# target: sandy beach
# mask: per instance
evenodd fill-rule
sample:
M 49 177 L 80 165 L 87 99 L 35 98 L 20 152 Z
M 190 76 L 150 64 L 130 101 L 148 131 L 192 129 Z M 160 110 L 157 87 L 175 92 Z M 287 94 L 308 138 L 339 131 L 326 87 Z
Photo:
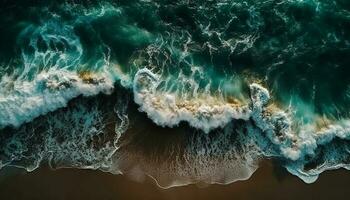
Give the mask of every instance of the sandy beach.
M 105 200 L 119 199 L 126 200 L 132 199 L 143 200 L 174 200 L 178 199 L 182 200 L 199 199 L 203 200 L 210 199 L 267 199 L 271 200 L 276 199 L 304 200 L 317 199 L 346 199 L 350 194 L 348 187 L 350 183 L 350 174 L 345 170 L 339 170 L 322 173 L 319 180 L 312 184 L 306 184 L 296 177 L 293 176 L 280 169 L 276 169 L 272 163 L 265 161 L 249 180 L 245 181 L 241 181 L 226 185 L 191 185 L 166 189 L 162 189 L 156 186 L 155 182 L 150 178 L 142 182 L 137 182 L 130 180 L 127 176 L 109 174 L 97 171 L 86 170 L 68 169 L 51 170 L 47 168 L 41 168 L 31 173 L 20 173 L 16 170 L 7 169 L 1 173 L 0 182 L 0 199 L 13 200 L 29 199 L 32 200 L 60 200 L 81 199 L 88 200 L 92 199 Z

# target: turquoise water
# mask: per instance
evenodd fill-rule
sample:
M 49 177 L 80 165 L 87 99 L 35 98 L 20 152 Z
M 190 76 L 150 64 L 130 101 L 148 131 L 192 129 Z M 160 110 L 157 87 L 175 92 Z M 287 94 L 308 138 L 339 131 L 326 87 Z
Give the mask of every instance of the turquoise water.
M 115 1 L 5 1 L 0 10 L 0 144 L 0 166 L 17 166 L 33 171 L 42 163 L 49 163 L 53 168 L 64 167 L 89 168 L 115 173 L 130 173 L 136 176 L 149 175 L 155 178 L 161 186 L 166 187 L 202 181 L 210 183 L 226 183 L 248 178 L 258 167 L 259 159 L 277 159 L 279 164 L 308 183 L 314 182 L 320 173 L 326 170 L 341 168 L 348 168 L 350 127 L 349 115 L 350 97 L 349 57 L 350 53 L 350 3 L 345 0 L 276 0 L 266 1 L 248 0 L 244 1 L 226 0 L 191 1 L 121 0 Z

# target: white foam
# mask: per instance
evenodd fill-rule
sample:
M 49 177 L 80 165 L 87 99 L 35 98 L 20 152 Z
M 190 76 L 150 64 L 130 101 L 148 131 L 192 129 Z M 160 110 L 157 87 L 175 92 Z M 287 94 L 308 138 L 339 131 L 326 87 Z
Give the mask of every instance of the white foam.
M 273 144 L 277 145 L 280 150 L 281 155 L 288 159 L 296 161 L 297 160 L 304 159 L 305 155 L 312 156 L 319 145 L 323 145 L 330 142 L 335 138 L 345 139 L 350 137 L 350 120 L 342 120 L 323 127 L 319 131 L 315 124 L 311 124 L 299 125 L 298 130 L 293 130 L 292 127 L 293 122 L 291 114 L 282 110 L 277 108 L 273 109 L 269 109 L 265 107 L 267 103 L 269 95 L 267 90 L 256 84 L 250 86 L 252 91 L 257 90 L 263 98 L 258 98 L 257 99 L 253 92 L 252 98 L 253 106 L 252 118 L 257 126 L 263 131 Z M 263 101 L 259 100 L 263 99 Z
M 135 75 L 133 87 L 134 93 L 134 101 L 140 105 L 140 110 L 147 113 L 148 117 L 154 121 L 158 125 L 172 127 L 177 126 L 182 121 L 188 122 L 190 126 L 203 130 L 204 132 L 208 132 L 213 129 L 224 126 L 233 119 L 241 119 L 248 120 L 250 115 L 249 110 L 247 105 L 243 106 L 227 102 L 221 99 L 208 95 L 197 96 L 196 98 L 188 99 L 184 98 L 176 92 L 171 92 L 159 91 L 157 88 L 161 82 L 160 77 L 148 69 L 144 68 L 139 70 Z
M 274 152 L 268 156 L 280 157 L 286 160 L 285 168 L 291 173 L 297 176 L 307 183 L 311 183 L 315 182 L 320 174 L 325 171 L 342 168 L 350 169 L 349 165 L 345 163 L 343 159 L 347 157 L 349 152 L 342 152 L 341 150 L 331 148 L 324 148 L 332 143 L 334 139 L 338 138 L 342 140 L 350 140 L 350 120 L 348 119 L 339 120 L 322 127 L 317 127 L 316 123 L 303 124 L 299 124 L 296 131 L 292 127 L 293 122 L 291 114 L 278 108 L 270 109 L 265 106 L 268 101 L 268 91 L 256 84 L 251 86 L 251 91 L 256 91 L 261 95 L 256 95 L 252 92 L 252 102 L 253 106 L 252 118 L 255 123 L 263 132 L 272 143 L 277 146 L 278 152 Z M 316 152 L 318 148 L 323 148 L 323 154 L 325 155 L 324 162 L 320 161 L 315 168 L 305 169 L 305 167 L 310 160 L 318 159 Z M 255 98 L 260 97 L 267 97 L 267 98 Z M 264 100 L 261 104 L 260 99 Z
M 65 107 L 68 101 L 80 95 L 89 96 L 95 95 L 101 92 L 108 94 L 112 92 L 114 82 L 113 77 L 106 72 L 91 75 L 90 80 L 84 80 L 76 72 L 59 69 L 48 69 L 50 70 L 40 72 L 32 81 L 20 80 L 14 80 L 7 76 L 3 77 L 0 84 L 2 89 L 0 91 L 0 127 L 3 127 L 11 125 L 17 127 L 23 123 L 28 122 L 39 116 L 55 110 L 59 108 Z
M 152 119 L 157 125 L 173 127 L 177 125 L 182 121 L 188 122 L 190 126 L 200 129 L 206 132 L 219 127 L 223 127 L 233 119 L 241 119 L 248 120 L 250 117 L 258 127 L 263 131 L 273 144 L 278 145 L 282 154 L 289 159 L 296 160 L 305 154 L 312 154 L 317 145 L 329 142 L 336 137 L 345 138 L 349 137 L 350 122 L 345 120 L 329 126 L 317 131 L 315 125 L 303 125 L 299 131 L 292 130 L 293 123 L 291 113 L 282 110 L 278 108 L 268 108 L 270 97 L 269 91 L 265 88 L 258 84 L 254 83 L 250 84 L 251 105 L 240 105 L 232 104 L 222 99 L 214 97 L 209 94 L 197 95 L 196 98 L 189 99 L 185 99 L 176 92 L 169 92 L 157 89 L 161 82 L 161 77 L 148 69 L 144 68 L 139 70 L 135 76 L 133 85 L 134 95 L 134 101 L 140 105 L 140 110 L 147 113 L 148 117 Z

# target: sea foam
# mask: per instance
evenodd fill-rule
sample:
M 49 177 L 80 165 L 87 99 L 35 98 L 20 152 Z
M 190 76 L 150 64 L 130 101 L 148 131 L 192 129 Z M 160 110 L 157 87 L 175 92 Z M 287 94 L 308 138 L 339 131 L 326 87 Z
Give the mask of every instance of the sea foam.
M 157 125 L 172 127 L 177 126 L 182 121 L 188 122 L 191 126 L 202 130 L 207 133 L 211 130 L 216 128 L 225 126 L 230 121 L 233 119 L 241 119 L 248 120 L 250 113 L 248 106 L 242 106 L 235 102 L 226 102 L 219 98 L 208 95 L 197 96 L 197 98 L 189 99 L 184 98 L 176 92 L 162 92 L 157 89 L 161 81 L 159 76 L 153 73 L 148 69 L 144 68 L 139 70 L 135 75 L 133 87 L 134 95 L 134 101 L 140 105 L 140 110 L 146 112 L 149 118 L 151 118 Z
M 65 107 L 68 101 L 80 95 L 89 96 L 95 95 L 101 92 L 108 94 L 112 93 L 114 80 L 112 76 L 106 72 L 91 74 L 90 77 L 82 77 L 76 72 L 59 69 L 48 69 L 50 70 L 40 72 L 32 81 L 14 80 L 10 77 L 3 76 L 0 84 L 2 89 L 0 90 L 1 94 L 0 101 L 0 127 L 11 126 L 17 127 L 23 123 L 28 122 L 39 116 L 55 110 L 59 108 Z

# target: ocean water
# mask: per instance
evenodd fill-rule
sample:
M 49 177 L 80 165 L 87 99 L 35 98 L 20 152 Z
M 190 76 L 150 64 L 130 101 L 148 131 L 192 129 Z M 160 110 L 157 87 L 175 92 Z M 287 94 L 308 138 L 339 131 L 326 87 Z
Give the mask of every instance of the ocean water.
M 141 180 L 146 176 L 153 177 L 162 188 L 199 182 L 224 184 L 249 178 L 259 166 L 259 162 L 264 159 L 272 159 L 307 183 L 313 183 L 323 171 L 341 168 L 350 169 L 350 1 L 342 0 L 148 0 L 85 1 L 81 0 L 49 1 L 3 1 L 0 10 L 0 167 L 13 166 L 32 171 L 44 163 L 53 168 L 71 168 L 94 169 L 116 174 L 127 174 Z

